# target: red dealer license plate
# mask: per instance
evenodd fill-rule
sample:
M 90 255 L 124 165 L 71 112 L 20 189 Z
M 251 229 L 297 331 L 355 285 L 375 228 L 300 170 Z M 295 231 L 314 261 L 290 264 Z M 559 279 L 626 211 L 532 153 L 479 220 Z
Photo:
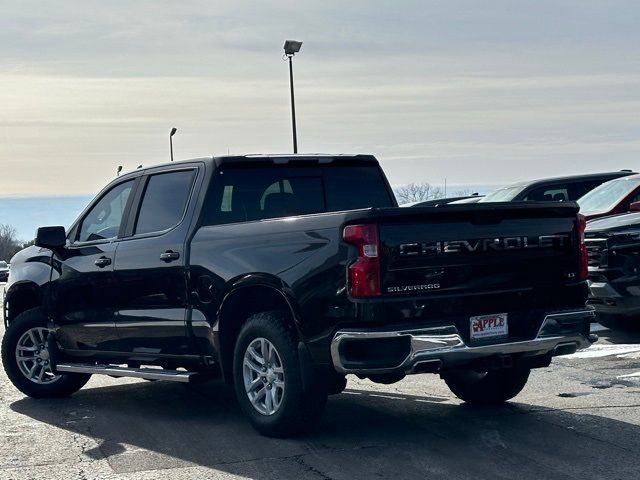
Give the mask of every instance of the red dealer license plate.
M 499 314 L 483 315 L 470 317 L 470 336 L 471 340 L 480 340 L 489 338 L 502 337 L 508 336 L 508 313 L 501 313 Z

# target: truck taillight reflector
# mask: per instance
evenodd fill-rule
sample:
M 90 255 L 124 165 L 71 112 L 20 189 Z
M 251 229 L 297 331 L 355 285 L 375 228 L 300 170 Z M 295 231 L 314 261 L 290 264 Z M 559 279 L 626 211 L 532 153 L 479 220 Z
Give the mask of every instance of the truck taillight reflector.
M 343 237 L 345 241 L 358 247 L 358 259 L 349 266 L 349 284 L 350 292 L 353 297 L 368 297 L 379 296 L 381 293 L 381 275 L 379 251 L 380 251 L 378 228 L 377 224 L 367 224 L 365 225 L 349 225 L 344 228 Z
M 587 247 L 585 241 L 586 218 L 582 214 L 578 214 L 578 227 L 580 260 L 579 271 L 579 276 L 578 274 L 580 280 L 586 280 L 588 277 L 588 261 L 589 263 Z

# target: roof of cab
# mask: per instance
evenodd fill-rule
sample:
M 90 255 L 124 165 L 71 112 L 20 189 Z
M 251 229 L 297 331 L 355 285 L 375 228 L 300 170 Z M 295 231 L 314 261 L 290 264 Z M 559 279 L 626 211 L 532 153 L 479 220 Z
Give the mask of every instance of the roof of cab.
M 262 163 L 285 164 L 295 162 L 307 162 L 321 164 L 327 164 L 337 162 L 362 162 L 366 163 L 377 162 L 376 158 L 372 155 L 364 154 L 317 154 L 260 154 L 250 155 L 228 156 L 215 157 L 214 160 L 219 164 L 246 163 Z
M 379 163 L 374 155 L 366 154 L 249 154 L 247 155 L 232 155 L 212 157 L 205 157 L 189 159 L 177 160 L 173 162 L 167 162 L 145 166 L 141 166 L 136 169 L 121 174 L 122 178 L 137 173 L 153 169 L 168 167 L 197 162 L 210 163 L 216 166 L 224 164 L 261 163 L 286 164 L 293 162 L 307 162 L 321 164 L 348 162 Z

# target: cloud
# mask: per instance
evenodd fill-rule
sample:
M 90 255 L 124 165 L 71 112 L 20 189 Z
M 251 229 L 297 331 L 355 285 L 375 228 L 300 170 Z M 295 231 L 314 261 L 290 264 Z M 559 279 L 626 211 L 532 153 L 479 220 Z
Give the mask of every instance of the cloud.
M 640 8 L 635 2 L 557 1 L 526 2 L 522 1 L 408 1 L 399 6 L 385 1 L 270 2 L 60 1 L 54 3 L 11 0 L 3 4 L 0 31 L 0 161 L 3 166 L 0 188 L 7 194 L 82 194 L 94 192 L 112 177 L 118 164 L 129 168 L 167 160 L 167 134 L 172 125 L 180 129 L 174 141 L 179 159 L 231 152 L 284 152 L 291 150 L 287 66 L 281 59 L 283 39 L 297 38 L 306 42 L 295 62 L 299 141 L 303 151 L 376 153 L 394 185 L 418 179 L 437 183 L 444 177 L 455 183 L 500 183 L 535 176 L 633 167 L 638 157 L 640 54 L 637 48 L 640 38 L 635 24 Z

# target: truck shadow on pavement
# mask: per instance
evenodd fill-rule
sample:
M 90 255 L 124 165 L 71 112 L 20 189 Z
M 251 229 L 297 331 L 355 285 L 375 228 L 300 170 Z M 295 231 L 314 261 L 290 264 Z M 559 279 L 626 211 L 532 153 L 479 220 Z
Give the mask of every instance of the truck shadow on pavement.
M 116 473 L 195 466 L 202 466 L 250 478 L 351 478 L 509 478 L 517 472 L 519 480 L 547 478 L 637 478 L 636 456 L 640 448 L 640 427 L 608 418 L 573 411 L 546 409 L 516 402 L 500 407 L 480 408 L 451 404 L 449 398 L 411 395 L 352 389 L 330 398 L 323 418 L 313 432 L 301 438 L 281 440 L 261 437 L 249 426 L 239 409 L 231 389 L 216 381 L 191 387 L 163 382 L 139 382 L 96 388 L 87 387 L 68 399 L 56 400 L 21 399 L 10 406 L 14 412 L 88 438 L 87 448 L 82 452 L 87 461 L 105 459 Z
M 600 333 L 601 337 L 609 342 L 613 344 L 640 344 L 640 332 L 632 332 L 616 330 L 607 330 L 607 331 Z

